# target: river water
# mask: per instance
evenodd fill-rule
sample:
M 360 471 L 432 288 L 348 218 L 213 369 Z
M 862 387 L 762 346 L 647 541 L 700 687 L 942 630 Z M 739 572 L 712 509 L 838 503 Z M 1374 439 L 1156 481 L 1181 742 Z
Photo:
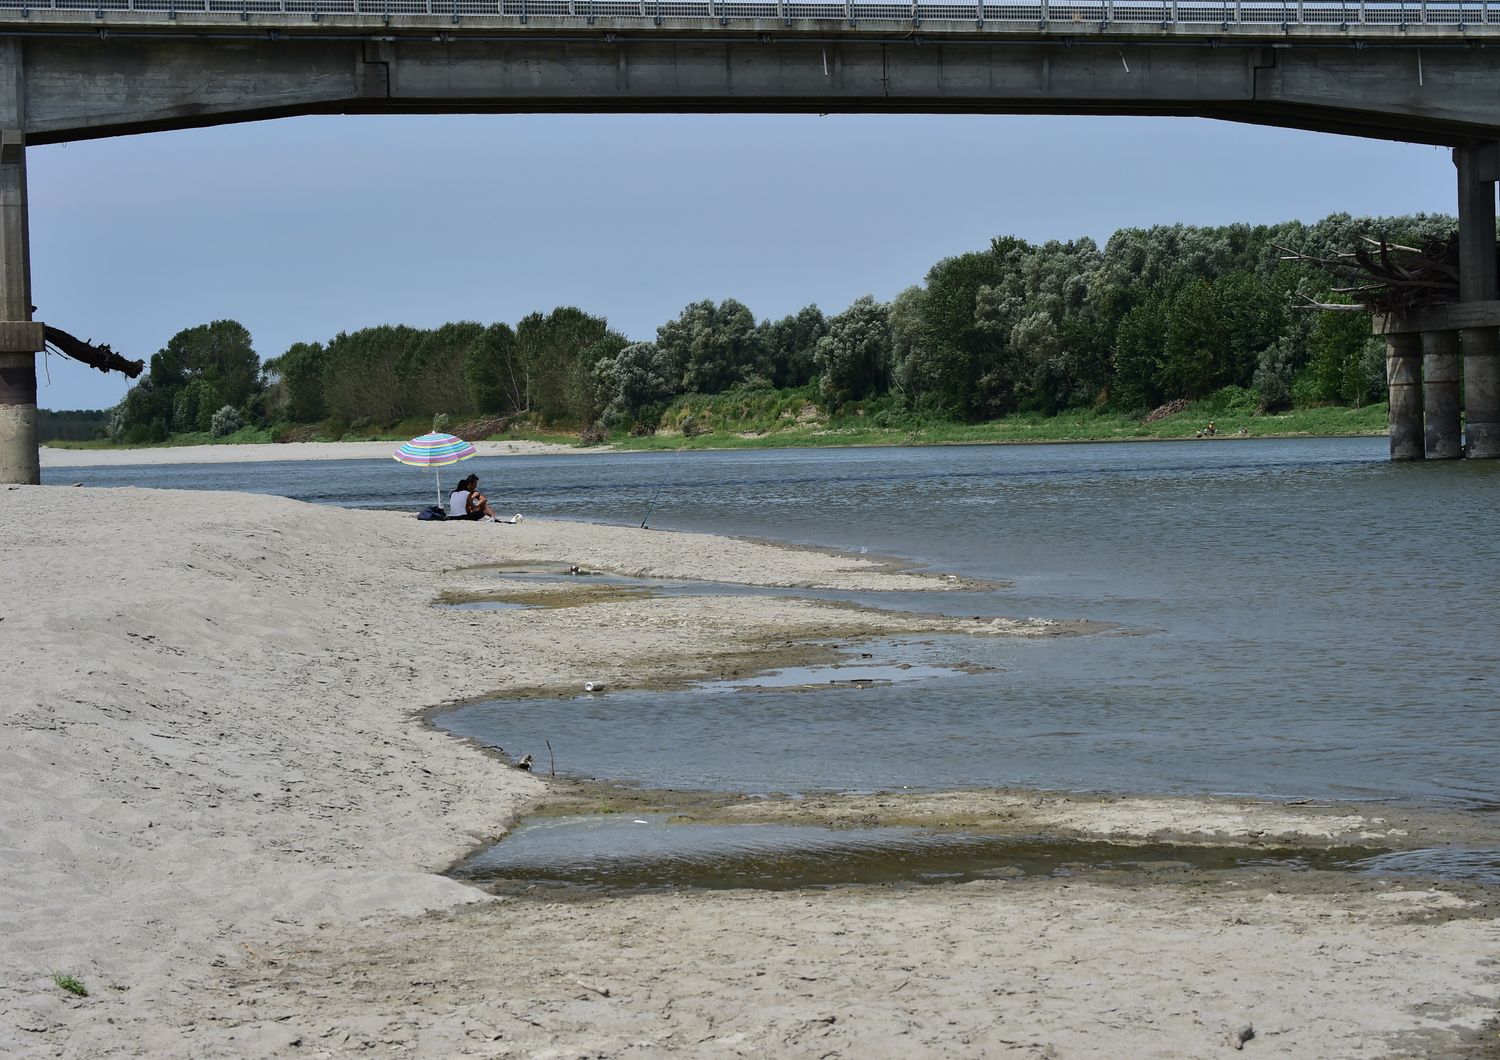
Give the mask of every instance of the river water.
M 664 695 L 623 690 L 601 696 L 478 705 L 444 717 L 444 725 L 541 758 L 550 739 L 561 772 L 665 786 L 757 792 L 1012 785 L 1131 792 L 1245 793 L 1273 797 L 1390 798 L 1494 807 L 1500 798 L 1500 465 L 1480 463 L 1389 464 L 1384 438 L 1082 445 L 937 447 L 621 454 L 469 461 L 504 510 L 637 525 L 655 495 L 650 526 L 737 534 L 900 556 L 940 569 L 1010 582 L 995 592 L 859 597 L 862 602 L 956 613 L 1090 619 L 1115 625 L 1111 634 L 1029 641 L 947 637 L 873 646 L 884 658 L 979 667 L 871 688 L 706 690 Z M 252 490 L 350 506 L 415 507 L 430 502 L 430 477 L 387 461 L 48 470 L 46 481 Z

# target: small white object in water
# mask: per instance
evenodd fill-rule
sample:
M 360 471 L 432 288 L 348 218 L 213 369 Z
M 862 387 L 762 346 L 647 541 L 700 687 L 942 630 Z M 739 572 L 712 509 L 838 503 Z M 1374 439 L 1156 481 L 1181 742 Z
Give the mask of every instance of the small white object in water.
M 639 824 L 648 824 L 647 820 L 639 819 L 635 819 L 632 823 Z
M 604 683 L 600 682 L 589 681 L 584 683 L 584 692 L 602 692 L 605 688 Z

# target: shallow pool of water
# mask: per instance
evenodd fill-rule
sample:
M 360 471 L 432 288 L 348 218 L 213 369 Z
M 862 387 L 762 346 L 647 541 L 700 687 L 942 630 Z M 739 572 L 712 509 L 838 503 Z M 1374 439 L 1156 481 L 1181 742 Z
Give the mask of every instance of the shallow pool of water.
M 501 842 L 456 867 L 455 876 L 481 883 L 539 883 L 615 890 L 670 887 L 785 889 L 852 884 L 959 883 L 971 880 L 1076 875 L 1106 870 L 1150 870 L 1159 874 L 1186 869 L 1225 870 L 1266 866 L 1356 870 L 1371 855 L 1367 849 L 1287 852 L 1245 847 L 1191 847 L 1168 844 L 1131 845 L 1051 839 L 1003 837 L 908 828 L 829 828 L 799 825 L 674 823 L 668 814 L 534 817 Z M 1392 875 L 1424 871 L 1419 851 L 1381 868 Z

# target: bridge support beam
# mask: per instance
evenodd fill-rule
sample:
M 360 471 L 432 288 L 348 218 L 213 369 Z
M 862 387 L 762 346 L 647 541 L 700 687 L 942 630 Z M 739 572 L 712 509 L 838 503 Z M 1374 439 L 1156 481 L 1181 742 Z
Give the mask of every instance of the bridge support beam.
M 1386 359 L 1389 402 L 1389 430 L 1390 456 L 1393 461 L 1422 460 L 1424 456 L 1422 357 L 1420 336 L 1412 331 L 1386 335 Z
M 1455 330 L 1435 330 L 1420 333 L 1422 356 L 1422 389 L 1425 418 L 1425 459 L 1459 459 L 1463 454 L 1460 397 L 1460 368 L 1459 332 Z
M 1454 160 L 1458 170 L 1459 276 L 1461 303 L 1489 301 L 1497 298 L 1496 212 L 1496 181 L 1500 174 L 1500 144 L 1454 149 Z M 1495 327 L 1464 328 L 1461 333 L 1467 457 L 1487 459 L 1500 458 L 1500 338 Z

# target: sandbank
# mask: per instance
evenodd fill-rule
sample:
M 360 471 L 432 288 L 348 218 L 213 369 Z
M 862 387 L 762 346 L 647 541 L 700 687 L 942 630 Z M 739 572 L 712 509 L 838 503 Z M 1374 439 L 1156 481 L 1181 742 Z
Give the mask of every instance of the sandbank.
M 1477 887 L 1273 872 L 1157 879 L 990 880 L 959 887 L 849 888 L 800 893 L 654 893 L 595 898 L 496 898 L 441 872 L 545 797 L 546 783 L 428 725 L 423 710 L 484 693 L 573 686 L 586 677 L 623 687 L 774 663 L 787 647 L 889 634 L 914 618 L 798 600 L 709 596 L 605 599 L 582 606 L 487 612 L 433 609 L 440 593 L 473 591 L 481 568 L 529 562 L 580 563 L 620 573 L 855 589 L 932 588 L 935 578 L 876 561 L 716 537 L 568 523 L 431 525 L 394 512 L 353 512 L 261 496 L 143 490 L 18 487 L 0 491 L 0 634 L 7 649 L 0 665 L 0 1054 L 199 1056 L 1203 1056 L 1242 1048 L 1268 1056 L 1473 1055 L 1500 999 L 1500 925 L 1492 892 Z M 1112 800 L 1106 832 L 1178 834 L 1202 818 L 1227 836 L 1269 826 L 1295 838 L 1307 811 L 1268 805 L 1221 807 Z M 1018 617 L 988 635 L 1051 635 L 1065 616 Z M 1086 806 L 1059 809 L 1058 827 L 1089 828 Z M 1337 827 L 1370 830 L 1375 811 L 1342 813 Z M 56 987 L 53 973 L 75 975 L 90 991 L 79 998 Z

